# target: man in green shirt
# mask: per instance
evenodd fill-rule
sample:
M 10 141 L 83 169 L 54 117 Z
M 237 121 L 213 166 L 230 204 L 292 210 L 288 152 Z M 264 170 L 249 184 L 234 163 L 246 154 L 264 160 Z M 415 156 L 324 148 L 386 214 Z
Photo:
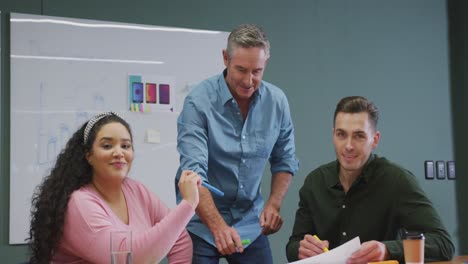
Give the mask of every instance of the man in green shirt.
M 454 253 L 454 246 L 438 215 L 411 172 L 388 160 L 371 153 L 379 144 L 380 134 L 377 130 L 378 110 L 374 104 L 362 96 L 344 97 L 337 105 L 334 117 L 333 139 L 337 160 L 321 166 L 308 175 L 299 193 L 300 199 L 292 234 L 286 247 L 287 259 L 291 261 L 307 258 L 324 252 L 325 248 L 335 248 L 359 235 L 362 247 L 348 259 L 347 264 L 362 263 L 392 259 L 400 261 L 404 261 L 403 246 L 399 235 L 402 230 L 417 231 L 425 234 L 425 261 L 451 259 Z

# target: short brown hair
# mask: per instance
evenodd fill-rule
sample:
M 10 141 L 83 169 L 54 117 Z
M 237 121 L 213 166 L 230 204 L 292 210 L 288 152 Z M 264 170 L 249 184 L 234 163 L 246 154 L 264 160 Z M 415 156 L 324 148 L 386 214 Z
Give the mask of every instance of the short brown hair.
M 334 115 L 333 126 L 335 125 L 336 117 L 339 112 L 350 113 L 355 113 L 368 112 L 369 120 L 375 131 L 377 129 L 377 125 L 379 117 L 379 109 L 375 106 L 373 102 L 364 97 L 360 96 L 348 96 L 350 97 L 345 97 L 340 100 L 337 105 L 335 111 Z

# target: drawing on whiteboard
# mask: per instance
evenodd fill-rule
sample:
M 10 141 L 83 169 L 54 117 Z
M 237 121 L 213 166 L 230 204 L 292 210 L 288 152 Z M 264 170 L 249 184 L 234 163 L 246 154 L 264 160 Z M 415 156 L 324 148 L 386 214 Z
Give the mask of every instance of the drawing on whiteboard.
M 45 110 L 45 107 L 43 102 L 47 92 L 44 87 L 44 83 L 41 82 L 39 88 L 38 108 L 39 112 L 39 116 L 37 134 L 36 157 L 38 166 L 50 166 L 55 160 L 57 156 L 63 148 L 68 140 L 71 136 L 71 129 L 75 129 L 89 119 L 92 114 L 80 109 L 73 111 L 74 119 L 71 120 L 71 123 L 67 123 L 59 119 L 54 122 L 50 121 L 50 113 Z M 93 95 L 92 100 L 96 109 L 106 109 L 105 99 L 103 95 L 97 93 Z
M 98 93 L 94 95 L 94 108 L 99 110 L 104 111 L 106 110 L 105 105 L 105 97 L 101 94 Z M 82 121 L 84 122 L 86 119 Z
M 44 165 L 49 166 L 55 159 L 59 152 L 59 148 L 61 148 L 69 137 L 69 130 L 68 126 L 64 123 L 59 124 L 58 134 L 53 132 L 54 128 L 49 127 L 45 123 L 47 115 L 45 115 L 44 110 L 43 100 L 44 94 L 44 85 L 41 81 L 39 88 L 39 121 L 37 133 L 38 141 L 36 150 L 37 166 Z M 60 142 L 58 143 L 58 138 L 60 138 Z

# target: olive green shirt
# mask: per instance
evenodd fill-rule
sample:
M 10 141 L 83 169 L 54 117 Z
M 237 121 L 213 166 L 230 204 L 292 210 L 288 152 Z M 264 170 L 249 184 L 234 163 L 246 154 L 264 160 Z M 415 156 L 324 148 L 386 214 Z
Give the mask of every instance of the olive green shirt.
M 425 234 L 425 261 L 451 259 L 454 253 L 454 246 L 437 213 L 419 185 L 411 172 L 372 153 L 361 174 L 352 185 L 346 194 L 339 180 L 339 162 L 335 161 L 324 165 L 311 172 L 306 178 L 304 184 L 299 193 L 300 199 L 292 234 L 286 247 L 287 259 L 292 262 L 298 259 L 299 242 L 307 234 L 316 235 L 322 240 L 329 240 L 331 250 L 359 235 L 361 243 L 372 240 L 382 241 L 386 246 L 392 260 L 404 261 L 402 242 L 399 234 L 402 229 L 421 232 Z

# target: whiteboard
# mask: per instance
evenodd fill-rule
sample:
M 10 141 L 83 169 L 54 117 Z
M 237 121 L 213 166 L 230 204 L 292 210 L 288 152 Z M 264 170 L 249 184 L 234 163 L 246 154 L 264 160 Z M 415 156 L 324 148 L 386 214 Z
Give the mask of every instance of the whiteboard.
M 9 240 L 11 244 L 25 243 L 29 229 L 31 198 L 35 188 L 48 173 L 56 157 L 75 130 L 93 115 L 102 111 L 112 110 L 121 113 L 131 126 L 134 138 L 135 156 L 130 175 L 144 184 L 155 193 L 170 207 L 175 206 L 174 178 L 179 164 L 179 158 L 176 148 L 176 120 L 182 106 L 184 97 L 195 83 L 224 70 L 221 51 L 226 45 L 228 33 L 213 31 L 141 25 L 12 13 L 10 18 L 11 32 L 11 104 L 10 163 L 10 233 Z M 170 94 L 162 101 L 134 108 L 131 85 L 135 79 L 142 83 L 162 83 L 170 88 Z M 160 86 L 159 94 L 153 94 L 163 99 L 165 93 Z

